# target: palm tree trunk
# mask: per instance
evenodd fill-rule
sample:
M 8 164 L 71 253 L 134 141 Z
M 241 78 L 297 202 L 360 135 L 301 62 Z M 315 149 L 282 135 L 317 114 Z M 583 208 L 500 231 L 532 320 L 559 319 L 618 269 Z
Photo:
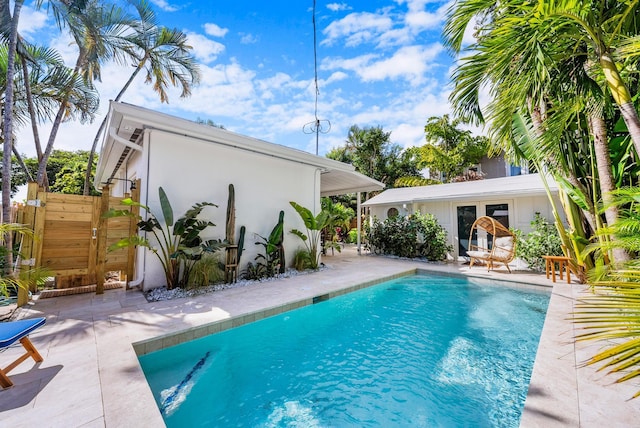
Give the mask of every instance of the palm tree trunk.
M 28 181 L 34 181 L 28 168 L 24 162 L 21 155 L 18 151 L 14 144 L 13 146 L 12 144 L 12 149 L 13 153 L 16 158 L 17 161 L 21 167 L 24 171 Z
M 608 52 L 605 49 L 599 58 L 599 61 L 606 79 L 609 88 L 615 101 L 619 108 L 632 140 L 636 152 L 640 157 L 640 119 L 633 103 L 631 95 L 625 83 L 621 77 L 615 63 Z
M 90 151 L 85 174 L 85 179 L 83 189 L 83 195 L 88 197 L 91 184 L 90 182 L 92 166 L 95 153 L 99 139 L 105 128 L 108 116 L 105 116 L 96 134 Z M 117 95 L 114 101 L 118 102 L 124 94 L 144 65 L 146 58 L 138 64 L 138 65 L 124 86 Z
M 11 223 L 11 157 L 13 142 L 13 91 L 14 89 L 13 84 L 15 72 L 15 59 L 17 46 L 18 28 L 18 23 L 23 0 L 15 0 L 14 5 L 13 16 L 9 15 L 10 7 L 9 0 L 3 0 L 1 10 L 4 16 L 1 19 L 10 24 L 6 78 L 5 100 L 3 115 L 4 126 L 3 131 L 4 140 L 3 143 L 3 161 L 2 165 L 3 169 L 2 186 L 2 223 Z M 12 237 L 10 233 L 7 233 L 4 238 L 5 246 L 7 248 L 6 263 L 7 273 L 11 274 L 13 261 L 12 252 Z
M 613 179 L 609 149 L 605 122 L 600 114 L 592 112 L 588 118 L 588 124 L 594 139 L 594 149 L 596 165 L 598 172 L 598 179 L 602 201 L 605 208 L 605 216 L 608 226 L 612 226 L 618 221 L 619 215 L 619 211 L 617 206 L 611 203 L 613 200 L 611 192 L 615 190 Z M 628 253 L 623 248 L 617 248 L 613 250 L 613 258 L 616 263 L 628 261 L 630 258 Z
M 42 150 L 39 136 L 36 113 L 35 111 L 32 94 L 29 77 L 29 73 L 25 56 L 21 56 L 22 69 L 27 102 L 28 109 L 30 117 L 32 130 L 38 161 L 40 161 L 42 157 Z

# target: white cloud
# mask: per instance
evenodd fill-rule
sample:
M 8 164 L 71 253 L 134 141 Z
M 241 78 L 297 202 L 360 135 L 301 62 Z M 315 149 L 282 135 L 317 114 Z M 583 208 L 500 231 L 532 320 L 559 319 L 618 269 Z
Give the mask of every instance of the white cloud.
M 352 71 L 358 75 L 360 79 L 366 82 L 380 81 L 386 79 L 395 79 L 402 78 L 414 85 L 423 83 L 425 71 L 431 68 L 431 63 L 444 48 L 439 44 L 434 44 L 430 46 L 408 46 L 399 48 L 391 57 L 380 59 L 380 55 L 369 54 L 349 59 L 327 59 L 322 62 L 321 67 L 326 70 L 343 69 Z
M 240 37 L 240 43 L 243 44 L 253 44 L 257 42 L 258 40 L 257 36 L 254 35 L 249 33 L 239 33 Z
M 326 5 L 327 9 L 328 9 L 334 12 L 340 11 L 351 10 L 352 8 L 345 3 L 330 3 Z
M 219 54 L 220 54 L 225 50 L 225 46 L 218 42 L 212 40 L 200 34 L 191 32 L 186 32 L 189 43 L 193 48 L 193 53 L 196 58 L 203 63 L 207 64 L 216 60 Z
M 203 26 L 206 34 L 207 34 L 214 37 L 223 37 L 227 34 L 228 30 L 227 28 L 222 28 L 219 26 L 213 23 L 205 23 Z
M 327 26 L 322 32 L 327 38 L 320 43 L 324 45 L 331 45 L 339 39 L 345 38 L 344 46 L 354 47 L 366 42 L 370 42 L 380 35 L 392 28 L 393 24 L 392 20 L 387 16 L 366 12 L 360 13 L 352 13 L 339 20 L 334 21 Z
M 47 26 L 47 15 L 46 13 L 27 6 L 24 6 L 21 11 L 18 25 L 18 29 L 21 35 L 26 36 L 30 36 Z
M 180 9 L 180 7 L 173 5 L 169 4 L 169 2 L 165 0 L 150 0 L 151 2 L 152 3 L 158 7 L 163 11 L 172 12 L 176 11 Z

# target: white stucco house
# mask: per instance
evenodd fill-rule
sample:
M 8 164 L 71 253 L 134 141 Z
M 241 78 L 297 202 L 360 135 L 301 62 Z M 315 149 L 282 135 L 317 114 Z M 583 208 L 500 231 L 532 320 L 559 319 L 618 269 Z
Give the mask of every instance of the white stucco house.
M 542 180 L 539 174 L 527 174 L 498 178 L 426 186 L 388 189 L 362 204 L 369 208 L 371 217 L 376 217 L 382 221 L 393 215 L 407 215 L 417 212 L 433 214 L 447 231 L 449 242 L 454 248 L 453 257 L 457 259 L 466 255 L 471 227 L 476 218 L 487 215 L 495 218 L 508 227 L 521 230 L 525 234 L 531 231 L 530 224 L 537 211 L 550 222 L 554 222 L 552 207 Z M 547 181 L 557 207 L 561 207 L 556 183 L 549 177 Z M 486 247 L 486 236 L 478 234 L 478 244 Z
M 205 239 L 224 238 L 228 185 L 233 183 L 235 190 L 236 228 L 246 227 L 245 243 L 240 268 L 253 260 L 261 247 L 254 245 L 258 235 L 267 236 L 277 222 L 280 209 L 285 211 L 285 252 L 289 264 L 296 249 L 303 245 L 299 238 L 287 232 L 294 228 L 305 230 L 303 223 L 288 201 L 294 201 L 316 213 L 320 211 L 320 197 L 349 193 L 366 192 L 383 189 L 383 184 L 356 172 L 353 166 L 290 148 L 125 103 L 111 102 L 94 184 L 99 189 L 109 182 L 112 195 L 119 196 L 128 191 L 130 183 L 126 180 L 141 179 L 140 202 L 156 213 L 161 213 L 158 192 L 159 186 L 164 189 L 172 205 L 176 219 L 195 203 L 205 201 L 217 204 L 219 208 L 207 207 L 201 216 L 217 225 L 209 228 L 202 234 Z M 164 285 L 164 275 L 160 264 L 154 255 L 144 248 L 138 248 L 136 260 L 136 278 L 130 283 L 147 289 Z

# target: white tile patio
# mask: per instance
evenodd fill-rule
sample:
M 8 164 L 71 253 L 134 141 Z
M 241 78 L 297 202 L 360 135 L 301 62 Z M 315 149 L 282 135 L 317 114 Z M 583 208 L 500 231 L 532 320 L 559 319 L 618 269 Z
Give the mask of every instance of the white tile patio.
M 359 256 L 349 247 L 343 254 L 326 257 L 327 269 L 317 273 L 231 289 L 187 299 L 148 303 L 139 291 L 109 290 L 102 295 L 86 294 L 36 300 L 16 314 L 19 318 L 47 316 L 47 324 L 32 334 L 31 339 L 44 358 L 42 363 L 25 362 L 10 373 L 15 387 L 0 391 L 0 426 L 15 427 L 160 427 L 164 424 L 139 365 L 133 344 L 143 351 L 218 330 L 221 324 L 207 325 L 226 319 L 228 326 L 273 314 L 282 306 L 294 307 L 309 303 L 313 297 L 420 269 L 479 277 L 497 281 L 515 281 L 534 286 L 554 287 L 537 356 L 521 427 L 635 427 L 640 419 L 640 401 L 627 401 L 640 387 L 639 383 L 618 385 L 592 367 L 582 367 L 580 363 L 602 345 L 587 343 L 573 344 L 574 326 L 569 319 L 576 295 L 585 289 L 577 284 L 553 283 L 542 275 L 519 272 L 510 275 L 504 271 L 487 273 L 482 267 L 416 262 L 370 256 Z M 17 347 L 0 354 L 0 364 L 5 365 L 21 352 Z M 164 341 L 152 341 L 159 336 L 166 336 Z

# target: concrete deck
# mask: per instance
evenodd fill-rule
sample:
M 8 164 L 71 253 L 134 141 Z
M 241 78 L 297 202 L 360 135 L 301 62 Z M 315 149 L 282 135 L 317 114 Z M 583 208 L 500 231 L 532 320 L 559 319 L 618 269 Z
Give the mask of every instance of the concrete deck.
M 9 374 L 16 386 L 0 391 L 0 425 L 15 427 L 39 426 L 60 427 L 161 427 L 164 423 L 137 360 L 134 343 L 138 352 L 145 352 L 310 303 L 314 297 L 374 282 L 380 278 L 400 275 L 419 269 L 485 278 L 492 281 L 515 281 L 533 286 L 554 287 L 537 356 L 521 427 L 635 427 L 640 419 L 640 401 L 627 401 L 640 387 L 639 383 L 618 385 L 593 368 L 580 366 L 601 344 L 574 344 L 574 326 L 569 319 L 575 297 L 585 289 L 577 284 L 553 283 L 543 275 L 501 271 L 488 273 L 481 267 L 408 261 L 370 256 L 358 256 L 352 248 L 341 254 L 324 258 L 327 269 L 316 273 L 226 290 L 192 298 L 152 303 L 147 302 L 140 291 L 110 290 L 101 295 L 85 294 L 37 300 L 18 311 L 15 318 L 47 317 L 47 324 L 32 334 L 31 339 L 44 358 L 42 364 L 27 360 Z M 0 355 L 0 365 L 4 366 L 18 356 L 22 348 L 13 347 Z

